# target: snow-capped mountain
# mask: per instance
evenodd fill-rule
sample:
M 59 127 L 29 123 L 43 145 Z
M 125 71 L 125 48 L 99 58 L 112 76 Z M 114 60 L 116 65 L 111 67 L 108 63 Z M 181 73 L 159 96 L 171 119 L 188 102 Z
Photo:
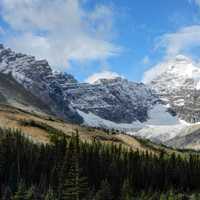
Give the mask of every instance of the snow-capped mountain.
M 144 83 L 146 84 L 150 84 L 158 91 L 163 94 L 168 93 L 179 90 L 183 88 L 188 89 L 193 89 L 199 90 L 200 88 L 200 66 L 189 58 L 185 56 L 181 55 L 179 55 L 174 58 L 164 61 L 164 62 L 157 65 L 145 73 L 144 78 Z
M 57 116 L 71 122 L 81 123 L 90 126 L 121 130 L 134 135 L 147 138 L 156 141 L 168 144 L 175 143 L 173 139 L 179 137 L 179 134 L 190 127 L 190 123 L 185 122 L 195 122 L 200 121 L 200 70 L 197 64 L 193 63 L 189 58 L 182 56 L 178 56 L 163 63 L 150 70 L 145 76 L 145 84 L 132 82 L 120 77 L 109 79 L 101 79 L 91 84 L 87 83 L 80 83 L 71 75 L 53 71 L 46 60 L 36 60 L 33 56 L 17 53 L 0 45 L 0 84 L 5 82 L 8 84 L 2 84 L 0 88 L 0 100 L 6 98 L 10 100 L 5 103 L 13 103 L 15 100 L 15 106 L 22 104 L 26 107 L 36 107 L 43 111 L 48 110 L 48 113 L 52 113 Z M 17 101 L 15 97 L 17 94 L 5 92 L 11 88 L 15 91 L 14 85 L 18 85 L 19 90 L 21 95 Z M 17 82 L 10 84 L 9 77 Z M 23 95 L 27 97 L 30 92 L 30 98 L 24 98 Z M 37 100 L 37 104 L 32 105 Z
M 180 54 L 173 59 L 170 59 L 156 66 L 146 73 L 144 78 L 144 82 L 152 87 L 167 105 L 168 104 L 171 108 L 172 113 L 177 114 L 179 118 L 187 121 L 192 123 L 200 121 L 200 69 L 199 64 L 195 63 L 189 58 Z

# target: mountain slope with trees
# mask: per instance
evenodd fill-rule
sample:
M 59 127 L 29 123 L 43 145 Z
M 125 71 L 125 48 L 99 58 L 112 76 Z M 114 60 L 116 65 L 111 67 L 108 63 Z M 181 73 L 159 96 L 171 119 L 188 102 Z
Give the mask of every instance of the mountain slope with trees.
M 200 178 L 200 155 L 195 153 L 185 157 L 174 154 L 168 155 L 162 151 L 157 155 L 152 153 L 127 150 L 121 146 L 117 146 L 113 144 L 104 144 L 95 140 L 89 143 L 80 140 L 77 132 L 69 138 L 64 135 L 52 138 L 52 142 L 46 145 L 34 143 L 22 136 L 19 131 L 13 131 L 4 129 L 0 129 L 0 175 L 1 199 L 27 199 L 34 200 L 38 199 L 67 200 L 114 200 L 155 199 L 199 199 L 200 186 L 199 182 Z

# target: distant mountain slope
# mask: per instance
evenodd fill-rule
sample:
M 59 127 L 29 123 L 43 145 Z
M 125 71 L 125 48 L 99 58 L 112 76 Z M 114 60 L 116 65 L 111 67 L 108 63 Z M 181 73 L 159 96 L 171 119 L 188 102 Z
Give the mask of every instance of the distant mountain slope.
M 200 148 L 200 124 L 198 123 L 196 124 L 192 124 L 186 128 L 175 137 L 169 140 L 164 142 L 167 146 L 171 146 L 177 148 L 184 149 L 182 148 L 193 149 L 199 150 Z
M 118 123 L 131 123 L 135 121 L 145 122 L 148 118 L 148 112 L 159 100 L 157 96 L 148 87 L 141 83 L 136 83 L 120 78 L 114 78 L 116 79 L 105 80 L 107 79 L 101 80 L 93 84 L 74 84 L 64 90 L 66 97 L 70 101 L 74 108 L 86 113 L 92 113 L 98 117 Z
M 6 104 L 14 106 L 27 110 L 27 111 L 42 112 L 50 114 L 52 114 L 50 108 L 45 104 L 38 98 L 33 95 L 29 92 L 10 75 L 12 74 L 4 74 L 0 73 L 0 103 L 2 104 Z

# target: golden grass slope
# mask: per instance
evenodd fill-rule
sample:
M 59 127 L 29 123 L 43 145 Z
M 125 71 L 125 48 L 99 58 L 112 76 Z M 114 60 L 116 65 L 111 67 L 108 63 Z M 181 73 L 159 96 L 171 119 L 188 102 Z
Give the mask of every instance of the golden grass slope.
M 19 129 L 23 132 L 25 136 L 29 138 L 35 142 L 42 143 L 49 143 L 50 141 L 49 133 L 48 129 L 60 131 L 70 137 L 72 133 L 78 130 L 81 139 L 84 141 L 90 142 L 94 140 L 97 140 L 104 143 L 112 143 L 118 145 L 122 144 L 122 147 L 128 148 L 134 150 L 138 150 L 143 152 L 147 151 L 153 153 L 157 153 L 163 150 L 169 153 L 176 152 L 175 150 L 159 145 L 154 144 L 148 141 L 133 137 L 122 133 L 116 132 L 114 133 L 99 129 L 91 128 L 78 125 L 74 124 L 67 123 L 63 121 L 47 115 L 45 114 L 37 114 L 28 112 L 21 109 L 6 105 L 1 104 L 0 107 L 0 127 L 4 128 Z M 34 122 L 35 125 L 33 125 L 29 122 Z

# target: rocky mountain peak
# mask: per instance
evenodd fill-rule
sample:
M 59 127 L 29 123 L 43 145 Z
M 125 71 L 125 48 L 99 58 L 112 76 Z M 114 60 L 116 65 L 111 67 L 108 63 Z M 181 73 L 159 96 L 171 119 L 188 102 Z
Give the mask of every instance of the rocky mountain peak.
M 161 93 L 168 93 L 183 89 L 196 89 L 198 90 L 200 87 L 200 68 L 198 64 L 194 62 L 189 58 L 185 56 L 181 55 L 179 55 L 174 58 L 165 61 L 157 65 L 145 73 L 144 82 L 147 84 L 151 85 L 151 87 Z
M 181 55 L 179 55 L 174 58 L 166 60 L 163 62 L 157 65 L 148 71 L 145 75 L 145 82 L 153 89 L 157 92 L 157 93 L 163 100 L 167 104 L 169 104 L 173 112 L 177 113 L 180 118 L 185 120 L 189 122 L 200 122 L 200 114 L 199 105 L 198 101 L 200 100 L 200 69 L 199 64 L 193 61 L 188 57 Z

